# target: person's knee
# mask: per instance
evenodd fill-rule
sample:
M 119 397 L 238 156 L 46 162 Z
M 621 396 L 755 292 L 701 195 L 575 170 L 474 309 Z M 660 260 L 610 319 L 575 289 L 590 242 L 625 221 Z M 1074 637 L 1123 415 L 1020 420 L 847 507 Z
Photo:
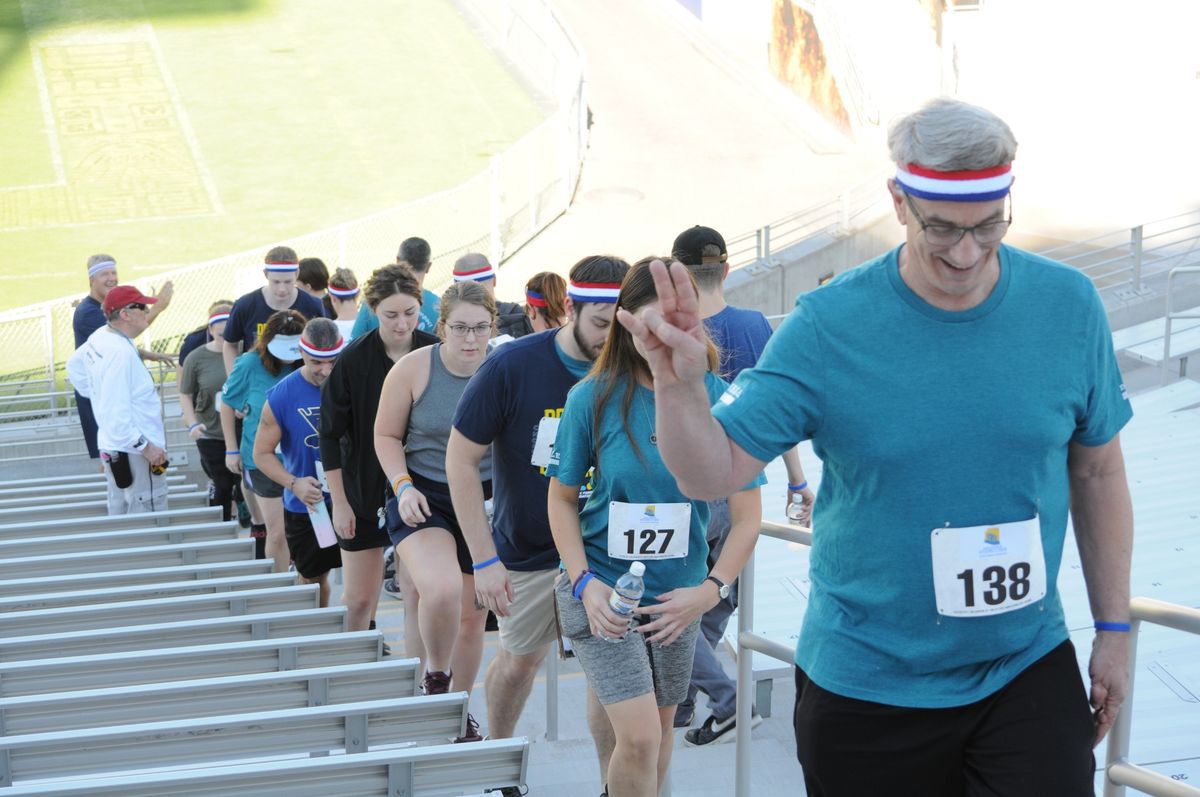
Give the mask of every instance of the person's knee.
M 461 580 L 440 578 L 423 579 L 417 585 L 417 590 L 421 597 L 422 605 L 429 607 L 437 606 L 458 607 L 461 602 L 462 593 Z
M 539 670 L 544 656 L 544 652 L 537 652 L 525 654 L 517 654 L 501 649 L 495 660 L 498 667 L 498 672 L 505 681 L 514 684 L 532 682 Z
M 622 730 L 616 737 L 616 743 L 627 760 L 648 765 L 652 765 L 656 763 L 663 740 L 663 733 L 657 721 L 647 721 Z

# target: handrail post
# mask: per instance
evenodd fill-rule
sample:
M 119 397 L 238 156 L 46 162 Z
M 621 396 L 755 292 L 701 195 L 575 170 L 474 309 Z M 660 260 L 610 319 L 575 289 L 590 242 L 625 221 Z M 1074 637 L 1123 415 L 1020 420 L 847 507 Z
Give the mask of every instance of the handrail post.
M 546 709 L 547 715 L 546 728 L 546 738 L 549 742 L 558 740 L 559 731 L 558 727 L 559 713 L 558 674 L 559 664 L 557 646 L 552 646 L 546 658 Z
M 770 235 L 771 232 L 769 223 L 762 228 L 763 235 L 762 236 L 762 258 L 770 258 L 771 254 Z
M 763 228 L 757 228 L 755 231 L 755 259 L 760 261 L 763 257 Z
M 1129 681 L 1125 700 L 1109 733 L 1108 740 L 1103 797 L 1126 797 L 1126 786 L 1114 783 L 1108 776 L 1108 768 L 1115 763 L 1127 763 L 1131 730 L 1138 636 L 1142 621 L 1134 614 L 1131 618 L 1129 661 L 1128 665 Z
M 1132 277 L 1133 289 L 1135 293 L 1139 293 L 1143 290 L 1142 279 L 1143 253 L 1143 226 L 1139 225 L 1131 229 L 1131 246 L 1133 258 L 1133 273 Z
M 738 613 L 736 698 L 735 753 L 735 797 L 751 797 L 750 759 L 752 694 L 754 690 L 752 652 L 742 645 L 743 634 L 751 632 L 753 628 L 754 600 L 754 577 L 755 555 L 753 549 L 738 579 Z

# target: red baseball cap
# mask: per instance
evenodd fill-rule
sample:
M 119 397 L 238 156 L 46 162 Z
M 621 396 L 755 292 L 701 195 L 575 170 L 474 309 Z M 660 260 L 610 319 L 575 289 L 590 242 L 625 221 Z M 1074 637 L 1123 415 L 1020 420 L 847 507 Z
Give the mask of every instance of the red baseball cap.
M 159 300 L 154 297 L 144 295 L 140 290 L 131 285 L 118 285 L 108 292 L 103 303 L 103 309 L 106 315 L 111 315 L 116 311 L 135 303 L 150 304 L 155 304 Z

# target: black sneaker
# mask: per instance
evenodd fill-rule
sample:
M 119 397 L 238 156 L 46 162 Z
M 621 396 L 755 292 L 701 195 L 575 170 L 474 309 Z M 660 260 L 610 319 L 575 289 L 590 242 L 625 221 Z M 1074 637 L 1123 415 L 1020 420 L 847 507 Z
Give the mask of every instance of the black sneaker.
M 528 792 L 527 787 L 523 792 L 521 788 L 513 786 L 507 786 L 494 789 L 485 790 L 487 794 L 495 794 L 501 797 L 524 797 Z
M 465 733 L 461 736 L 452 739 L 454 743 L 466 743 L 483 741 L 483 737 L 479 731 L 479 726 L 477 722 L 470 713 L 468 713 Z
M 679 704 L 676 708 L 673 724 L 673 727 L 677 729 L 690 727 L 694 719 L 694 707 L 683 704 Z
M 426 671 L 422 681 L 422 690 L 425 695 L 433 695 L 446 694 L 449 690 L 452 675 L 448 672 L 438 671 Z
M 238 523 L 241 528 L 246 529 L 250 528 L 251 524 L 251 516 L 247 505 L 243 499 L 236 501 Z
M 403 600 L 403 594 L 393 579 L 388 579 L 383 582 L 383 592 L 396 600 Z
M 702 746 L 715 743 L 719 744 L 733 741 L 736 736 L 736 714 L 724 720 L 717 720 L 715 716 L 708 717 L 700 727 L 687 731 L 684 736 L 684 743 L 688 746 Z M 751 717 L 751 728 L 757 727 L 762 721 L 762 717 L 754 710 Z

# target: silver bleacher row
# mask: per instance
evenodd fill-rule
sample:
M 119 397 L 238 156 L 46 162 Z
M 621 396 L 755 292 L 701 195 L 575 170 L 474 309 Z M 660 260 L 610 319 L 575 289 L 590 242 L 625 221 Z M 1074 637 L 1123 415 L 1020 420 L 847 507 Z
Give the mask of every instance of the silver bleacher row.
M 415 797 L 470 794 L 524 783 L 529 753 L 525 738 L 450 745 L 449 740 L 465 731 L 467 695 L 417 696 L 417 661 L 382 657 L 382 635 L 377 631 L 346 632 L 344 608 L 317 609 L 317 586 L 297 584 L 293 574 L 271 574 L 269 560 L 254 560 L 254 545 L 182 476 L 171 477 L 170 510 L 148 515 L 106 517 L 102 475 L 94 473 L 0 482 L 0 503 L 6 522 L 0 525 L 0 797 L 30 795 L 147 797 L 160 794 Z

